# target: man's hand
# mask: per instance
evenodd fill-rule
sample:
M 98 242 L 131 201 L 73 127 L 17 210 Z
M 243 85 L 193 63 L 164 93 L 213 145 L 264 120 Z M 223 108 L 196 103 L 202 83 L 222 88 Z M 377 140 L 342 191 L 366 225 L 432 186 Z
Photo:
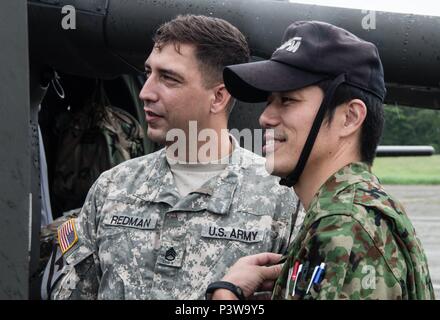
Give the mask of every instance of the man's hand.
M 247 298 L 251 296 L 256 292 L 261 291 L 271 291 L 277 278 L 280 273 L 282 268 L 282 264 L 277 264 L 283 255 L 272 253 L 261 253 L 255 255 L 247 256 L 239 259 L 229 270 L 222 280 L 230 282 L 240 287 L 243 291 L 245 297 Z M 229 299 L 235 297 L 234 295 L 226 290 L 220 289 L 214 292 L 212 299 Z

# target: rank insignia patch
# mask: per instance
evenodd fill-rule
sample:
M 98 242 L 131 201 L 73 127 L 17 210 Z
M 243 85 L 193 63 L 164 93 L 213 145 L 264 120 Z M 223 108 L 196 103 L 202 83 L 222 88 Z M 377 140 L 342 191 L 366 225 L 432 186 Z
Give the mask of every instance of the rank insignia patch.
M 78 240 L 78 236 L 77 235 L 74 223 L 74 219 L 70 219 L 61 225 L 61 226 L 58 230 L 58 240 L 60 248 L 63 254 L 69 250 Z

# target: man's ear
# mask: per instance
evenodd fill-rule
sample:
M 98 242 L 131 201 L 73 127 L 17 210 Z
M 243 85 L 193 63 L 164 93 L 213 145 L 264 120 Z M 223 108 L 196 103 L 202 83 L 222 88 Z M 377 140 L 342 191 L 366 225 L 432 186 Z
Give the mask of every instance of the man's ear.
M 221 83 L 213 88 L 213 98 L 210 111 L 213 113 L 217 114 L 223 112 L 225 112 L 228 104 L 231 99 L 231 95 L 230 94 L 223 83 Z
M 367 108 L 365 104 L 362 100 L 358 99 L 354 99 L 344 104 L 341 110 L 343 117 L 340 122 L 342 126 L 340 135 L 343 137 L 349 136 L 358 131 L 362 126 L 367 114 Z

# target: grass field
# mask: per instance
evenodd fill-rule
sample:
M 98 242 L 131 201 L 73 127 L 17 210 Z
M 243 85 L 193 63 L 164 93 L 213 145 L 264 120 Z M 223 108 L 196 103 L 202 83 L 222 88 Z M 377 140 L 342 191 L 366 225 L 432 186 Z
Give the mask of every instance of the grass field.
M 410 157 L 377 157 L 372 168 L 373 173 L 379 177 L 382 184 L 428 184 L 432 185 L 436 184 L 440 185 L 440 155 L 436 155 L 432 156 Z

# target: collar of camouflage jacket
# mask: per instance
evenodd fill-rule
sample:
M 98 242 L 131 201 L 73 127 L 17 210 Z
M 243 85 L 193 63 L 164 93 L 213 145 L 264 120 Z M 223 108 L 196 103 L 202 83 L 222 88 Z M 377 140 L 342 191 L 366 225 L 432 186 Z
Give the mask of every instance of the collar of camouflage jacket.
M 166 159 L 166 150 L 165 148 L 160 151 L 156 159 L 150 174 L 146 180 L 141 192 L 136 192 L 134 196 L 150 202 L 165 202 L 173 208 L 168 212 L 179 211 L 184 211 L 193 212 L 207 210 L 213 213 L 222 214 L 227 214 L 233 199 L 233 195 L 236 187 L 241 177 L 240 170 L 243 161 L 240 147 L 237 140 L 231 135 L 231 141 L 233 145 L 233 151 L 229 159 L 229 163 L 223 172 L 219 175 L 209 180 L 199 188 L 182 198 L 178 191 L 169 165 Z
M 387 216 L 392 219 L 405 230 L 413 228 L 406 215 L 404 209 L 399 202 L 394 200 L 382 187 L 377 177 L 372 174 L 368 165 L 364 163 L 359 162 L 352 163 L 340 169 L 326 181 L 317 193 L 311 202 L 309 212 L 317 211 L 320 213 L 315 216 L 313 214 L 308 217 L 309 222 L 313 222 L 325 215 L 327 211 L 332 214 L 343 213 L 347 214 L 347 211 L 355 204 L 371 208 L 375 208 L 381 211 Z M 342 192 L 348 188 L 352 188 L 351 192 Z M 401 233 L 405 234 L 403 229 Z
M 315 195 L 310 203 L 309 209 L 317 207 L 326 207 L 330 205 L 333 213 L 336 213 L 341 211 L 346 211 L 347 207 L 346 205 L 353 202 L 353 198 L 344 198 L 342 202 L 340 201 L 334 202 L 335 198 L 343 191 L 347 188 L 357 183 L 364 181 L 372 181 L 378 184 L 378 179 L 371 173 L 368 165 L 361 162 L 354 162 L 347 165 L 340 169 L 335 173 L 323 184 Z

